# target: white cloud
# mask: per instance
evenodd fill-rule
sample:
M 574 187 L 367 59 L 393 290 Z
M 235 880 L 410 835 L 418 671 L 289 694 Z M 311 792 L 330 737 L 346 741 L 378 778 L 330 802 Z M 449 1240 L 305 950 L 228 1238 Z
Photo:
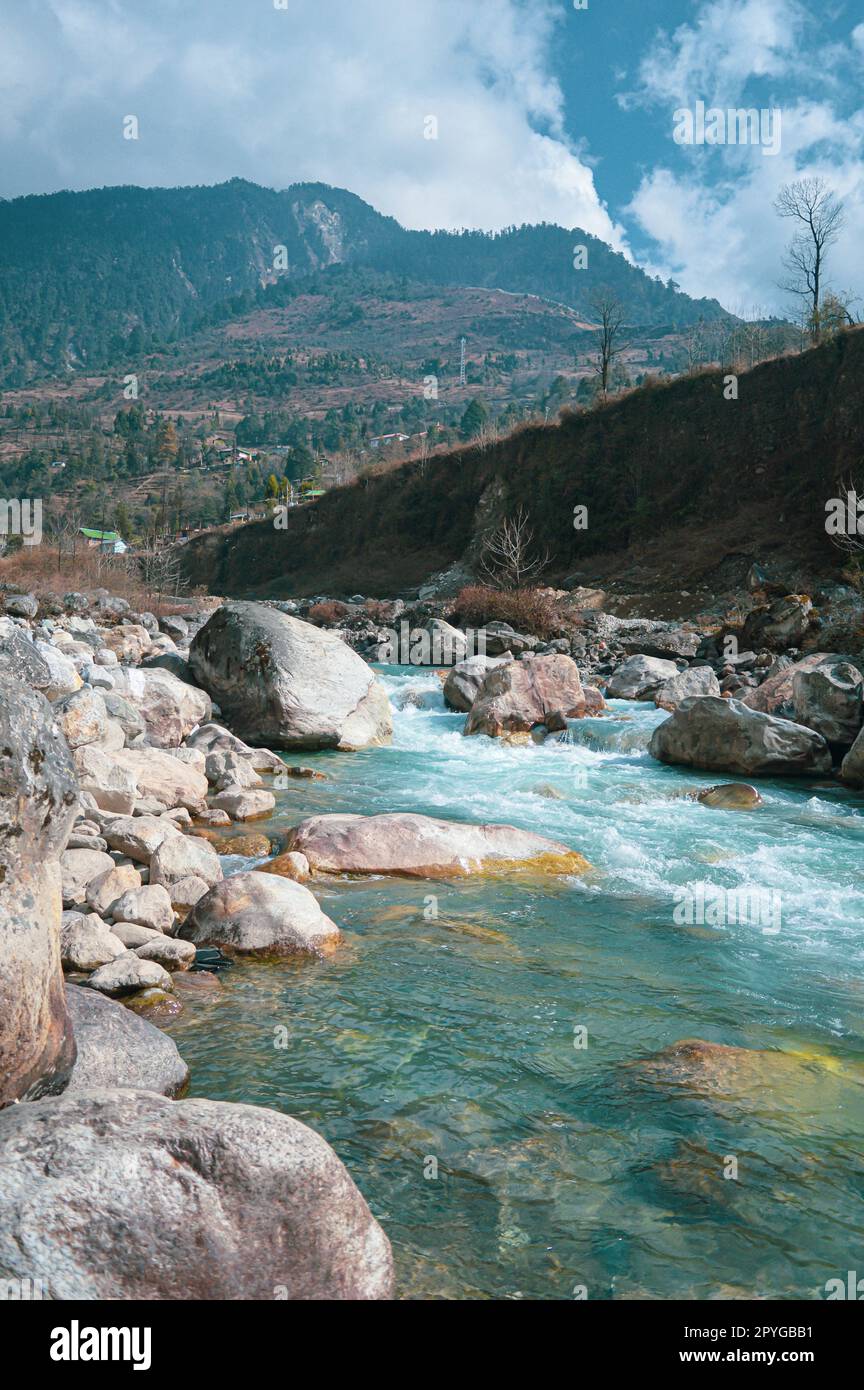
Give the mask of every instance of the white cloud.
M 563 131 L 561 90 L 549 73 L 549 50 L 562 10 L 553 0 L 444 0 L 409 5 L 388 0 L 291 0 L 283 10 L 263 0 L 212 0 L 193 6 L 174 0 L 70 0 L 6 0 L 5 42 L 19 80 L 11 81 L 11 59 L 0 57 L 0 159 L 6 196 L 67 186 L 80 188 L 113 183 L 161 184 L 210 183 L 238 175 L 280 188 L 299 180 L 318 180 L 349 188 L 408 226 L 496 226 L 546 220 L 587 229 L 621 249 L 624 240 L 598 196 L 593 175 Z M 123 140 L 120 122 L 129 113 L 140 118 L 140 140 Z M 424 117 L 438 117 L 438 140 L 423 139 Z
M 854 291 L 864 304 L 864 273 L 859 250 L 864 232 L 864 109 L 841 110 L 844 65 L 849 53 L 839 45 L 822 46 L 820 63 L 814 63 L 814 38 L 799 0 L 712 0 L 702 5 L 696 24 L 683 26 L 670 38 L 661 34 L 640 64 L 640 90 L 627 96 L 627 104 L 659 105 L 671 108 L 701 100 L 716 106 L 765 106 L 765 78 L 783 118 L 780 154 L 766 158 L 758 148 L 717 145 L 670 147 L 668 160 L 645 173 L 627 211 L 658 247 L 659 273 L 673 276 L 689 294 L 714 296 L 733 311 L 789 312 L 794 304 L 777 286 L 784 277 L 782 259 L 791 229 L 774 214 L 773 202 L 782 184 L 809 175 L 821 175 L 846 204 L 846 223 L 841 237 L 829 254 L 828 275 L 833 288 Z M 816 71 L 831 99 L 814 100 L 809 94 Z M 854 42 L 864 41 L 864 24 L 853 32 Z M 761 98 L 753 98 L 753 83 L 761 79 Z
M 644 177 L 629 207 L 640 226 L 662 249 L 661 274 L 672 274 L 689 294 L 714 296 L 734 311 L 746 311 L 755 306 L 776 312 L 788 312 L 793 304 L 777 287 L 783 276 L 781 262 L 791 229 L 773 213 L 773 202 L 782 184 L 807 175 L 820 175 L 846 204 L 845 228 L 830 254 L 828 266 L 829 283 L 838 290 L 851 290 L 861 298 L 858 308 L 864 308 L 864 273 L 859 252 L 864 228 L 864 121 L 860 115 L 841 123 L 824 108 L 805 106 L 784 111 L 784 147 L 779 159 L 763 160 L 757 155 L 733 177 L 706 184 L 699 169 L 682 174 L 659 167 Z M 828 140 L 830 153 L 816 153 L 815 141 Z
M 800 41 L 810 16 L 799 0 L 717 0 L 703 5 L 695 23 L 682 25 L 670 36 L 660 32 L 639 66 L 639 92 L 632 95 L 638 100 L 675 106 L 703 99 L 707 104 L 735 102 L 751 78 L 781 78 L 801 69 Z

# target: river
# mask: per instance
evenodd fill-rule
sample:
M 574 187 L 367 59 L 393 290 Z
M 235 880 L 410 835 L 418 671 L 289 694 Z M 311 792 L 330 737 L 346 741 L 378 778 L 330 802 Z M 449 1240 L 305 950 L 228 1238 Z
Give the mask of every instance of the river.
M 345 931 L 337 956 L 318 964 L 235 964 L 213 1003 L 190 1002 L 169 1028 L 192 1070 L 191 1095 L 271 1106 L 309 1123 L 337 1150 L 393 1242 L 401 1298 L 660 1299 L 822 1297 L 825 1283 L 862 1264 L 864 888 L 861 877 L 864 797 L 828 783 L 759 782 L 765 804 L 755 811 L 712 810 L 681 793 L 730 779 L 664 767 L 648 757 L 646 741 L 664 715 L 652 705 L 612 702 L 609 717 L 572 722 L 565 740 L 518 748 L 460 734 L 465 717 L 446 710 L 435 673 L 391 667 L 381 673 L 396 707 L 393 745 L 351 755 L 328 753 L 285 758 L 324 771 L 327 781 L 292 780 L 265 831 L 326 811 L 415 811 L 457 820 L 509 822 L 557 838 L 586 856 L 595 868 L 584 880 L 330 881 L 313 885 L 324 909 Z M 707 1091 L 631 1065 L 686 1037 L 768 1051 L 755 1068 L 730 1067 Z M 764 922 L 681 920 L 681 890 L 690 888 L 695 902 L 719 889 L 758 889 L 783 911 Z M 234 858 L 223 862 L 228 873 L 250 865 Z

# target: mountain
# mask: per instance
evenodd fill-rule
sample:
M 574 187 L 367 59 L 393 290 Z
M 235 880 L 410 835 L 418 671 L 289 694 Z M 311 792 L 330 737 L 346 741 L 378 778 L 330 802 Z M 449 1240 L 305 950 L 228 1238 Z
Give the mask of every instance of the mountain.
M 582 231 L 543 224 L 490 232 L 408 231 L 348 191 L 316 183 L 297 184 L 279 192 L 237 178 L 216 187 L 140 188 L 131 186 L 23 197 L 0 204 L 0 383 L 19 387 L 41 375 L 109 369 L 216 323 L 272 303 L 304 277 L 336 267 L 367 268 L 438 286 L 467 285 L 531 294 L 566 305 L 590 319 L 590 293 L 601 285 L 619 295 L 631 324 L 672 330 L 697 322 L 729 318 L 716 300 L 695 300 L 643 272 L 599 240 Z M 574 270 L 574 246 L 587 247 L 587 269 Z

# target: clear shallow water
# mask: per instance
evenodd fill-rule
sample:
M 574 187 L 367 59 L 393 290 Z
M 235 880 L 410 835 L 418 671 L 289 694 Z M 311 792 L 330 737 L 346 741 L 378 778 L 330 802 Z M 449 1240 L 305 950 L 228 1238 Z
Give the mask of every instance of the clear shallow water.
M 583 1284 L 590 1298 L 821 1297 L 825 1281 L 864 1267 L 864 1040 L 864 889 L 859 868 L 864 840 L 864 798 L 824 785 L 759 782 L 766 805 L 756 812 L 710 810 L 680 794 L 725 778 L 664 768 L 646 755 L 649 732 L 666 716 L 650 705 L 614 702 L 613 717 L 573 723 L 566 741 L 516 749 L 460 734 L 464 717 L 446 711 L 435 675 L 393 667 L 384 676 L 396 708 L 394 745 L 353 755 L 313 755 L 325 782 L 292 781 L 267 831 L 319 812 L 406 810 L 471 821 L 504 821 L 539 831 L 580 850 L 596 868 L 584 880 L 416 882 L 391 879 L 315 884 L 323 908 L 345 930 L 345 946 L 331 961 L 303 966 L 237 964 L 213 1004 L 190 1004 L 170 1029 L 192 1069 L 191 1094 L 268 1105 L 302 1119 L 324 1135 L 343 1159 L 393 1242 L 402 1297 L 569 1298 Z M 782 894 L 781 931 L 767 936 L 758 925 L 676 925 L 674 890 L 760 888 Z M 707 1087 L 632 1065 L 663 1047 L 691 1037 L 771 1052 L 752 1069 L 723 1070 Z M 722 1178 L 726 1156 L 738 1159 L 738 1181 Z M 574 1028 L 587 1028 L 587 1048 L 574 1048 Z M 288 1048 L 274 1048 L 275 1028 L 287 1029 Z

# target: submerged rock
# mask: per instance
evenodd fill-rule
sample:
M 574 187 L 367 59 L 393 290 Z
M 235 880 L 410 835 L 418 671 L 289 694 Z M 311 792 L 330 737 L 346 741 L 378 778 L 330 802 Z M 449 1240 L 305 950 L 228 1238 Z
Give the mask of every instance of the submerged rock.
M 170 1100 L 149 1090 L 99 1089 L 16 1107 L 0 1118 L 0 1167 L 5 1175 L 0 1198 L 0 1266 L 6 1278 L 43 1278 L 56 1300 L 120 1300 L 364 1300 L 389 1298 L 394 1276 L 389 1243 L 342 1163 L 323 1139 L 298 1121 L 270 1109 L 205 1100 Z
M 700 803 L 715 809 L 754 809 L 763 804 L 763 799 L 755 787 L 741 783 L 729 783 L 706 788 L 697 793 L 696 798 Z
M 649 1057 L 625 1065 L 624 1074 L 654 1088 L 665 1089 L 716 1104 L 793 1114 L 803 1123 L 806 1116 L 821 1112 L 833 1115 L 850 1104 L 850 1096 L 859 1093 L 862 1079 L 860 1069 L 844 1065 L 831 1056 L 820 1053 L 758 1049 L 720 1044 L 697 1038 L 681 1040 Z
M 122 1005 L 91 990 L 67 984 L 66 999 L 73 1025 L 78 1052 L 66 1096 L 99 1087 L 133 1087 L 155 1091 L 165 1096 L 178 1096 L 187 1086 L 189 1070 L 173 1041 L 155 1027 Z
M 392 734 L 391 710 L 385 690 L 365 662 L 335 635 L 260 604 L 231 602 L 222 606 L 199 632 L 190 647 L 190 664 L 197 680 L 217 700 L 222 711 L 242 739 L 279 748 L 334 748 L 350 750 L 387 742 Z
M 236 855 L 248 858 L 259 858 L 268 856 L 271 852 L 271 841 L 266 835 L 250 833 L 244 835 L 234 836 L 224 841 L 218 845 L 218 851 L 224 855 Z
M 739 701 L 708 696 L 689 698 L 666 720 L 656 728 L 649 744 L 649 754 L 662 762 L 748 775 L 781 776 L 821 774 L 831 770 L 831 756 L 825 740 L 811 729 L 752 710 Z
M 328 955 L 338 946 L 341 934 L 337 926 L 324 914 L 312 893 L 300 884 L 289 879 L 253 871 L 224 879 L 197 902 L 177 935 L 200 946 L 216 946 L 229 955 Z
M 483 825 L 456 823 L 411 813 L 389 813 L 371 816 L 353 815 L 325 815 L 308 818 L 288 833 L 286 846 L 305 855 L 313 873 L 388 874 L 421 877 L 517 872 L 522 871 L 556 874 L 584 874 L 591 867 L 581 855 L 566 846 L 530 832 L 499 824 Z

